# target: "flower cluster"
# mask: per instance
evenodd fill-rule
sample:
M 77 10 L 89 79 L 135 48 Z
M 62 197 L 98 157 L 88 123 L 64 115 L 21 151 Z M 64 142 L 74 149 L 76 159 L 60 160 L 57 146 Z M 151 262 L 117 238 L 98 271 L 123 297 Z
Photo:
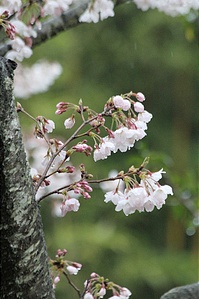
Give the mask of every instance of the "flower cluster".
M 91 196 L 88 194 L 94 190 L 89 186 L 88 182 L 84 180 L 81 180 L 69 186 L 69 191 L 73 191 L 74 193 L 74 197 L 73 197 L 70 196 L 66 190 L 62 192 L 63 198 L 63 200 L 60 208 L 61 210 L 61 216 L 65 216 L 66 214 L 67 213 L 71 211 L 77 212 L 79 210 L 80 204 L 79 200 L 76 198 L 75 197 L 81 195 L 82 196 L 86 199 L 89 199 Z
M 71 211 L 78 212 L 80 205 L 78 198 L 80 196 L 88 200 L 92 191 L 90 184 L 98 182 L 105 191 L 105 203 L 112 201 L 116 206 L 115 211 L 123 211 L 126 216 L 133 213 L 137 210 L 141 212 L 145 211 L 149 212 L 155 208 L 159 209 L 163 206 L 168 195 L 172 194 L 172 189 L 169 185 L 160 186 L 159 181 L 162 177 L 163 170 L 153 173 L 146 169 L 147 158 L 139 168 L 130 167 L 128 172 L 121 171 L 114 177 L 109 178 L 96 181 L 91 179 L 93 175 L 87 173 L 84 164 L 80 164 L 78 176 L 74 166 L 65 164 L 74 153 L 83 153 L 87 156 L 91 155 L 93 148 L 87 144 L 89 140 L 85 139 L 69 147 L 70 142 L 86 136 L 91 138 L 95 141 L 94 161 L 105 159 L 113 153 L 119 151 L 124 152 L 133 147 L 136 141 L 143 138 L 146 134 L 147 125 L 153 116 L 146 111 L 143 104 L 145 97 L 141 92 L 136 93 L 130 92 L 122 96 L 118 95 L 110 98 L 105 104 L 103 112 L 97 113 L 85 105 L 84 107 L 81 99 L 77 105 L 67 102 L 60 102 L 57 106 L 56 114 L 60 115 L 70 109 L 74 112 L 71 117 L 66 119 L 64 123 L 68 123 L 67 128 L 72 127 L 75 123 L 75 113 L 78 113 L 82 118 L 83 122 L 65 143 L 59 140 L 48 138 L 48 133 L 51 133 L 55 127 L 54 122 L 42 116 L 35 118 L 31 117 L 37 124 L 35 128 L 35 133 L 36 137 L 45 141 L 47 147 L 44 151 L 45 154 L 40 164 L 44 169 L 33 172 L 33 180 L 36 190 L 44 188 L 49 190 L 48 194 L 40 196 L 39 201 L 48 196 L 55 194 L 62 196 L 62 203 L 58 202 L 54 205 L 57 216 L 64 216 Z M 112 125 L 116 124 L 116 130 L 114 131 L 105 126 L 106 121 L 106 117 L 112 118 Z M 30 116 L 18 102 L 17 111 L 21 111 Z M 100 135 L 102 127 L 109 135 L 102 138 Z M 89 126 L 89 129 L 80 134 L 80 130 Z M 71 179 L 65 177 L 64 175 L 72 174 Z M 57 188 L 53 189 L 53 182 L 56 182 Z
M 15 72 L 14 87 L 14 94 L 17 98 L 21 98 L 26 99 L 35 94 L 46 92 L 49 88 L 60 75 L 62 71 L 62 68 L 60 64 L 54 62 L 50 63 L 46 61 L 40 61 L 30 66 L 32 67 L 23 66 L 19 63 Z M 17 36 L 16 40 L 20 39 Z M 17 52 L 18 54 L 18 49 Z
M 142 178 L 139 183 L 132 180 L 126 177 L 127 186 L 124 192 L 118 191 L 117 189 L 114 191 L 110 191 L 105 194 L 105 201 L 106 203 L 111 201 L 116 206 L 114 211 L 123 211 L 126 216 L 133 214 L 136 210 L 140 212 L 146 211 L 149 212 L 153 211 L 154 207 L 160 209 L 165 202 L 166 199 L 169 194 L 173 195 L 172 189 L 169 185 L 165 185 L 161 186 L 158 181 L 162 178 L 162 173 L 165 172 L 161 169 L 160 171 L 154 173 L 146 172 L 140 172 L 139 175 Z M 130 186 L 133 185 L 133 187 Z
M 32 38 L 37 37 L 37 31 L 32 27 L 35 26 L 38 30 L 42 30 L 42 23 L 40 20 L 45 17 L 58 16 L 67 11 L 74 2 L 75 5 L 75 0 L 46 0 L 41 2 L 37 1 L 31 1 L 25 14 L 27 20 L 23 22 L 20 18 L 24 11 L 23 1 L 19 0 L 11 1 L 13 0 L 2 0 L 2 6 L 0 6 L 0 23 L 4 28 L 7 35 L 12 40 L 10 44 L 13 49 L 7 52 L 6 57 L 13 60 L 21 61 L 25 58 L 29 58 L 32 54 Z M 188 14 L 191 9 L 198 10 L 199 8 L 199 4 L 198 0 L 170 0 L 168 3 L 163 0 L 134 0 L 134 2 L 138 8 L 144 11 L 156 8 L 160 11 L 172 16 Z M 92 22 L 96 23 L 109 17 L 114 17 L 114 1 L 110 0 L 90 0 L 88 7 L 79 18 L 79 22 Z M 6 19 L 11 15 L 11 21 Z
M 82 22 L 88 22 L 88 23 L 92 22 L 96 23 L 100 20 L 103 20 L 109 17 L 113 17 L 114 15 L 114 10 L 113 12 L 114 4 L 112 0 L 93 0 L 89 5 L 86 11 L 80 16 L 79 21 Z
M 137 102 L 130 99 L 129 94 L 123 97 L 118 95 L 112 98 L 112 99 L 107 105 L 107 109 L 109 109 L 109 116 L 111 110 L 115 110 L 117 111 L 111 114 L 116 123 L 118 128 L 114 131 L 108 131 L 109 135 L 101 139 L 100 145 L 95 145 L 96 148 L 94 152 L 94 161 L 105 159 L 112 154 L 111 152 L 115 153 L 118 151 L 125 152 L 130 149 L 134 146 L 135 142 L 141 139 L 146 136 L 147 123 L 152 119 L 152 115 L 144 109 L 144 105 L 140 101 L 144 101 L 145 99 L 144 95 L 140 92 L 136 94 L 132 93 L 139 101 Z M 128 116 L 126 116 L 122 111 L 128 111 Z M 115 105 L 112 107 L 111 109 L 111 105 Z
M 84 299 L 94 299 L 103 298 L 107 293 L 108 292 L 112 292 L 112 296 L 108 298 L 110 299 L 127 299 L 131 296 L 131 292 L 126 288 L 109 281 L 108 279 L 104 279 L 104 277 L 102 277 L 95 273 L 90 274 L 90 279 L 85 282 L 85 290 Z
M 30 24 L 28 27 L 26 24 L 21 21 L 17 19 L 16 19 L 12 21 L 12 26 L 14 26 L 16 31 L 17 36 L 10 43 L 12 50 L 8 51 L 5 57 L 12 60 L 16 60 L 21 61 L 25 58 L 29 58 L 32 54 L 33 53 L 31 48 L 32 44 L 32 36 L 34 39 L 37 35 L 37 33 Z
M 61 15 L 61 13 L 68 10 L 70 5 L 72 4 L 73 0 L 58 0 L 60 1 L 54 0 L 46 0 L 44 5 L 43 8 L 43 12 L 44 16 L 52 15 L 53 16 L 57 16 Z
M 11 13 L 12 13 L 16 12 L 20 10 L 22 6 L 22 1 L 20 0 L 2 0 L 2 5 L 6 6 Z
M 64 259 L 66 254 L 67 254 L 67 250 L 65 249 L 62 250 L 58 249 L 57 252 L 56 256 L 56 260 L 50 260 L 50 264 L 51 274 L 53 282 L 53 287 L 56 288 L 56 284 L 60 281 L 60 276 L 62 273 L 66 276 L 68 276 L 68 274 L 72 275 L 76 275 L 77 274 L 80 269 L 81 271 L 82 265 L 79 263 L 67 260 Z
M 184 0 L 172 0 L 168 1 L 162 0 L 134 0 L 134 1 L 138 8 L 143 10 L 144 11 L 145 11 L 149 9 L 153 9 L 157 8 L 158 10 L 163 12 L 173 17 L 177 15 L 184 15 L 189 13 L 190 9 L 198 10 L 199 8 L 199 1 L 197 0 L 188 0 L 190 1 Z

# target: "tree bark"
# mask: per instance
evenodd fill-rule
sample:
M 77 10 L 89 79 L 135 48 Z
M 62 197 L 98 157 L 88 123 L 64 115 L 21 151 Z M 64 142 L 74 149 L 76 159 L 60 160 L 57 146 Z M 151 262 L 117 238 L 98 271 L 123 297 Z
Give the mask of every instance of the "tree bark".
M 162 295 L 160 299 L 198 299 L 199 297 L 199 283 L 197 282 L 192 284 L 179 287 L 174 288 L 169 291 L 163 295 Z
M 0 102 L 1 106 L 0 113 L 0 178 L 1 195 L 0 197 L 1 213 L 1 222 L 0 226 L 1 236 L 1 298 L 28 298 L 32 299 L 41 298 L 55 298 L 48 266 L 48 259 L 44 237 L 42 223 L 38 205 L 35 200 L 34 192 L 32 182 L 30 175 L 30 171 L 22 141 L 21 131 L 15 106 L 13 94 L 13 72 L 17 65 L 13 61 L 0 57 Z

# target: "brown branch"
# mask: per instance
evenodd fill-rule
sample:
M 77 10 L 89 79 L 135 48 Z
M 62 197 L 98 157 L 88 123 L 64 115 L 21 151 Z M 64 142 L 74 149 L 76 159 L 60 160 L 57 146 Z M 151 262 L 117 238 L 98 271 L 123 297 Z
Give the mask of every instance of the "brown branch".
M 80 291 L 74 284 L 70 279 L 68 275 L 65 271 L 62 272 L 66 278 L 68 282 L 74 289 L 78 294 L 79 298 L 81 298 L 81 292 Z

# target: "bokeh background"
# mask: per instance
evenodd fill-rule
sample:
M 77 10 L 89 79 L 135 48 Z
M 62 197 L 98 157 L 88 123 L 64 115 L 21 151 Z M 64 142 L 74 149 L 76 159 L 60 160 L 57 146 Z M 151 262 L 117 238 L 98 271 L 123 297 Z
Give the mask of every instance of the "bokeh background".
M 63 68 L 61 75 L 47 93 L 33 96 L 27 100 L 20 100 L 22 106 L 34 116 L 41 115 L 56 122 L 56 136 L 65 141 L 69 133 L 63 128 L 63 121 L 67 115 L 55 116 L 55 105 L 61 101 L 70 101 L 77 104 L 81 97 L 84 103 L 97 111 L 101 111 L 105 102 L 110 96 L 131 91 L 142 91 L 146 97 L 145 108 L 154 115 L 149 125 L 148 135 L 127 153 L 114 155 L 107 160 L 94 163 L 91 158 L 74 156 L 73 163 L 77 166 L 82 160 L 90 173 L 95 172 L 95 178 L 107 177 L 110 169 L 127 170 L 130 165 L 139 166 L 145 156 L 150 156 L 149 170 L 156 171 L 163 167 L 168 172 L 161 184 L 172 184 L 175 195 L 167 200 L 167 204 L 159 211 L 155 210 L 151 213 L 136 213 L 127 217 L 121 213 L 115 213 L 113 204 L 105 204 L 103 192 L 99 187 L 95 189 L 90 200 L 80 199 L 81 205 L 78 213 L 69 213 L 63 218 L 52 217 L 52 199 L 47 199 L 41 204 L 41 208 L 49 256 L 53 258 L 58 248 L 68 248 L 67 259 L 83 263 L 83 269 L 72 279 L 81 290 L 83 283 L 93 271 L 129 288 L 132 292 L 132 298 L 143 299 L 155 299 L 160 297 L 164 292 L 173 287 L 198 281 L 198 257 L 197 253 L 198 239 L 197 225 L 198 221 L 196 214 L 198 190 L 197 154 L 198 92 L 198 48 L 197 43 L 198 17 L 192 12 L 186 17 L 171 17 L 155 10 L 143 12 L 133 4 L 117 6 L 115 16 L 97 24 L 83 24 L 59 35 L 55 38 L 36 48 L 33 57 L 25 64 L 31 64 L 40 59 L 60 62 Z M 78 298 L 76 294 L 63 277 L 56 290 L 57 299 Z M 33 123 L 23 115 L 19 115 L 24 134 L 31 134 L 30 129 Z

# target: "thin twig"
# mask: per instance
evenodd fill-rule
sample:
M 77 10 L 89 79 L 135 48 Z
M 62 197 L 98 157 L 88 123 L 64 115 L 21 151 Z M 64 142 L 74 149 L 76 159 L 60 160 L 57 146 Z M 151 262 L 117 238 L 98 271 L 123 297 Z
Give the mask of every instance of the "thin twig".
M 70 279 L 68 275 L 64 270 L 63 273 L 66 278 L 68 282 L 74 289 L 78 294 L 79 298 L 81 298 L 81 292 L 80 291 L 74 284 Z
M 46 177 L 47 173 L 51 166 L 53 162 L 56 157 L 71 141 L 76 138 L 76 136 L 81 129 L 85 126 L 91 122 L 98 117 L 97 116 L 97 115 L 92 118 L 86 121 L 80 125 L 77 129 L 71 136 L 59 149 L 56 153 L 52 155 L 41 177 L 40 178 L 36 187 L 35 190 L 37 192 L 43 181 Z

